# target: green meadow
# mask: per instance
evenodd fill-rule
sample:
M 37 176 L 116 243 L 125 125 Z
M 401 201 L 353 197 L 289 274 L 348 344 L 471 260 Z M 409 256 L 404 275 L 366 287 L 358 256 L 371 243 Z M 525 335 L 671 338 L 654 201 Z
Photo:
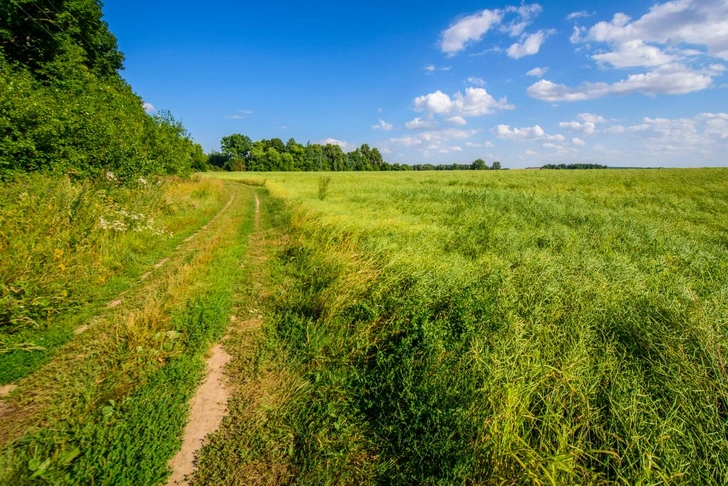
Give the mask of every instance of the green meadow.
M 245 372 L 271 389 L 268 402 L 255 413 L 240 395 L 226 422 L 199 457 L 198 484 L 249 484 L 253 477 L 265 484 L 727 484 L 728 476 L 728 169 L 577 171 L 498 171 L 394 173 L 286 173 L 209 175 L 248 184 L 264 184 L 272 252 L 266 266 L 267 291 L 262 298 L 264 321 L 259 348 Z
M 479 171 L 335 173 L 210 173 L 190 179 L 160 178 L 132 188 L 109 181 L 77 182 L 37 175 L 4 183 L 0 202 L 3 326 L 0 330 L 0 385 L 7 385 L 0 400 L 0 484 L 165 484 L 189 414 L 189 403 L 204 375 L 211 345 L 220 341 L 232 359 L 225 369 L 230 388 L 226 417 L 199 452 L 190 484 L 454 484 L 728 484 L 728 169 L 677 170 Z

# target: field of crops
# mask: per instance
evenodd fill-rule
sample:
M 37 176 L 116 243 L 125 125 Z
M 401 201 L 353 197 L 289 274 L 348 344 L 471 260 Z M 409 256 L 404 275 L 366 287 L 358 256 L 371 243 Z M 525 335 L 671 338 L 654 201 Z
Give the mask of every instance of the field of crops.
M 199 480 L 222 480 L 247 465 L 259 473 L 295 476 L 300 484 L 512 484 L 524 482 L 539 484 L 663 483 L 728 484 L 728 169 L 622 171 L 492 171 L 455 173 L 227 174 L 218 177 L 264 182 L 270 196 L 269 218 L 284 235 L 270 267 L 272 285 L 265 302 L 265 341 L 259 360 L 285 378 L 289 391 L 251 420 L 238 420 L 243 408 L 232 408 L 230 422 L 201 454 Z M 267 461 L 279 468 L 261 468 Z

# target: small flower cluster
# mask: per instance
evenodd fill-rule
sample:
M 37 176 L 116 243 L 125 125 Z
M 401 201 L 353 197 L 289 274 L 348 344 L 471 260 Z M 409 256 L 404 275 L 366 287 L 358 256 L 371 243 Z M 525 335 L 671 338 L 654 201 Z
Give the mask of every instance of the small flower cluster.
M 114 208 L 112 214 L 100 217 L 99 223 L 99 227 L 104 230 L 109 230 L 119 232 L 125 232 L 129 230 L 137 232 L 147 232 L 159 236 L 172 236 L 172 233 L 165 230 L 166 229 L 156 227 L 153 217 L 148 218 L 143 214 L 123 209 Z

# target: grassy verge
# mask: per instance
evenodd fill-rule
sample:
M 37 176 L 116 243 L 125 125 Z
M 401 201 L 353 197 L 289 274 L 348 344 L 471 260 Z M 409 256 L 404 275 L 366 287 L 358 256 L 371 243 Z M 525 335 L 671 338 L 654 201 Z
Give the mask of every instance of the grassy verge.
M 508 483 L 563 484 L 650 483 L 725 484 L 728 480 L 728 374 L 724 357 L 728 351 L 728 259 L 726 255 L 728 202 L 725 169 L 624 172 L 436 174 L 333 174 L 326 198 L 318 198 L 315 174 L 266 174 L 266 188 L 287 206 L 286 238 L 269 266 L 276 288 L 265 301 L 264 345 L 258 356 L 261 380 L 273 369 L 286 385 L 274 404 L 232 411 L 243 439 L 231 433 L 206 456 L 220 464 L 233 457 L 236 471 L 271 471 L 277 460 L 286 465 L 278 482 L 294 476 L 300 484 L 475 484 Z M 240 484 L 238 477 L 219 476 Z
M 172 256 L 167 264 L 128 293 L 124 303 L 113 309 L 108 319 L 99 321 L 80 339 L 71 341 L 58 351 L 52 361 L 22 382 L 10 405 L 15 406 L 19 417 L 11 426 L 20 430 L 4 448 L 0 457 L 0 482 L 8 484 L 33 484 L 38 479 L 57 484 L 156 484 L 167 476 L 167 462 L 179 447 L 187 413 L 188 402 L 203 374 L 205 354 L 213 341 L 219 340 L 230 321 L 230 312 L 235 293 L 243 290 L 244 284 L 239 270 L 253 223 L 254 201 L 249 190 L 240 186 L 227 186 L 228 193 L 236 196 L 233 204 L 200 235 Z
M 215 214 L 225 203 L 223 187 L 208 180 L 161 180 L 132 188 L 116 186 L 113 181 L 72 183 L 67 180 L 42 176 L 29 176 L 0 186 L 0 384 L 12 383 L 34 371 L 52 356 L 56 348 L 69 340 L 77 327 L 104 312 L 106 304 L 133 285 L 139 277 Z

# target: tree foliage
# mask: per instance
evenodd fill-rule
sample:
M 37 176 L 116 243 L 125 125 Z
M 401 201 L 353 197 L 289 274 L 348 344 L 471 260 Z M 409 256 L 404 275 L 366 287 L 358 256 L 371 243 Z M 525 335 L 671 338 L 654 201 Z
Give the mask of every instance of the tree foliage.
M 221 143 L 221 152 L 212 152 L 208 157 L 208 168 L 235 171 L 396 171 L 419 170 L 485 170 L 489 168 L 483 159 L 479 159 L 470 164 L 445 164 L 437 165 L 425 164 L 411 165 L 386 162 L 378 149 L 365 144 L 347 153 L 337 144 L 298 144 L 293 137 L 284 144 L 280 138 L 266 139 L 253 142 L 247 135 L 233 134 L 222 138 Z M 500 169 L 500 162 L 494 162 L 493 169 Z
M 560 170 L 568 170 L 591 169 L 608 169 L 608 166 L 598 164 L 586 163 L 577 163 L 575 164 L 547 164 L 541 167 L 541 169 Z
M 144 110 L 141 100 L 119 74 L 124 56 L 118 49 L 116 39 L 102 19 L 101 2 L 94 0 L 13 0 L 0 3 L 0 179 L 7 179 L 20 172 L 38 171 L 68 174 L 79 177 L 91 177 L 112 171 L 120 181 L 134 180 L 142 174 L 186 174 L 193 166 L 204 167 L 206 162 L 200 146 L 194 143 L 182 125 L 166 111 L 150 117 Z

